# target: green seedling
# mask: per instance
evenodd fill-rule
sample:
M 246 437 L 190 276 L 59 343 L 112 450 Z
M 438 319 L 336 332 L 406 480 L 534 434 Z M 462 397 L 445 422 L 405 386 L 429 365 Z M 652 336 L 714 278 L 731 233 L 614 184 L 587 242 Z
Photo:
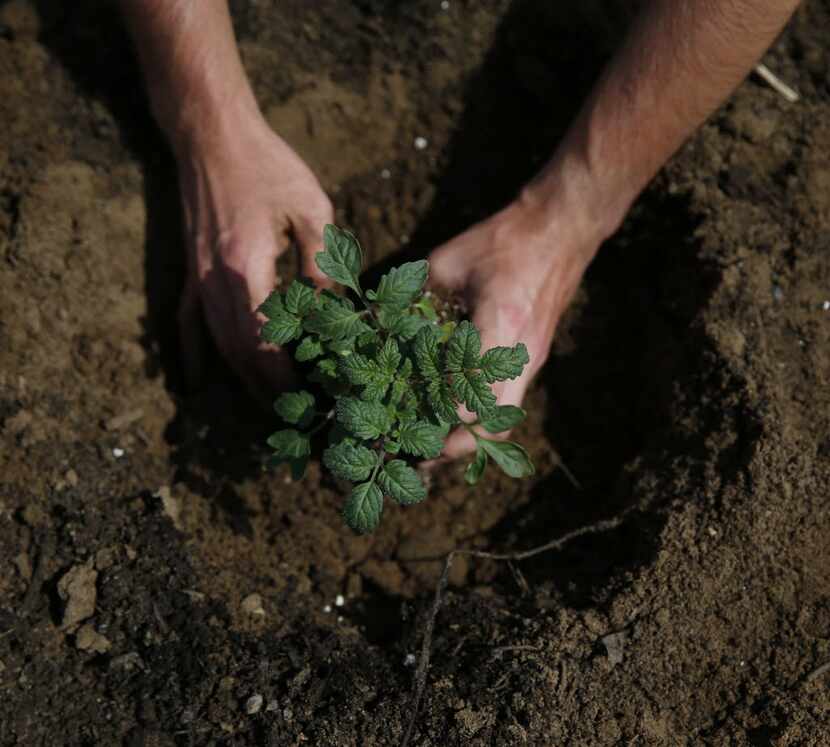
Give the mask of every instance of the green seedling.
M 276 413 L 291 427 L 274 433 L 267 441 L 274 451 L 270 464 L 289 463 L 294 479 L 302 479 L 311 453 L 311 438 L 327 428 L 328 447 L 323 453 L 323 464 L 337 477 L 354 483 L 343 512 L 347 524 L 358 533 L 372 532 L 379 524 L 385 496 L 404 506 L 422 501 L 428 493 L 412 461 L 437 458 L 452 427 L 466 427 L 475 437 L 477 448 L 474 460 L 466 469 L 465 480 L 472 486 L 479 481 L 490 459 L 511 477 L 525 478 L 535 471 L 525 448 L 513 442 L 486 438 L 479 431 L 495 434 L 510 430 L 525 418 L 521 407 L 497 405 L 491 384 L 518 377 L 529 360 L 525 344 L 493 348 L 481 354 L 480 333 L 470 321 L 444 321 L 436 312 L 430 294 L 424 291 L 429 269 L 428 261 L 407 262 L 385 274 L 375 290 L 363 290 L 359 278 L 363 264 L 362 249 L 353 234 L 329 224 L 324 230 L 324 250 L 315 256 L 320 271 L 352 291 L 362 306 L 357 309 L 351 299 L 325 290 L 318 295 L 306 280 L 294 280 L 285 292 L 273 291 L 258 310 L 268 319 L 260 330 L 263 341 L 285 346 L 291 342 L 295 361 L 314 367 L 307 379 L 320 385 L 319 398 L 306 390 L 282 394 L 275 402 Z M 461 404 L 477 416 L 475 422 L 462 422 L 457 413 Z

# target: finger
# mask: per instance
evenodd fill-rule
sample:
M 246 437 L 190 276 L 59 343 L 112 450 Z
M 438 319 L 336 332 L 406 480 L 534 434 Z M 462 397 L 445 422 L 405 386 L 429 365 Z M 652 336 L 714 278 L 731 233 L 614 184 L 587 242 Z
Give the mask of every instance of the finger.
M 470 267 L 467 255 L 470 248 L 466 234 L 463 234 L 434 249 L 428 257 L 430 266 L 430 285 L 439 286 L 452 291 L 462 291 L 467 282 Z
M 330 288 L 335 284 L 320 270 L 316 262 L 316 254 L 322 251 L 324 247 L 323 238 L 323 231 L 326 224 L 333 223 L 334 219 L 333 209 L 327 200 L 325 205 L 319 207 L 315 213 L 294 224 L 293 233 L 298 249 L 300 266 L 302 275 L 312 280 L 318 288 Z
M 177 314 L 177 319 L 184 383 L 187 392 L 197 391 L 201 387 L 203 366 L 206 345 L 204 323 L 198 287 L 195 276 L 189 275 L 182 293 Z

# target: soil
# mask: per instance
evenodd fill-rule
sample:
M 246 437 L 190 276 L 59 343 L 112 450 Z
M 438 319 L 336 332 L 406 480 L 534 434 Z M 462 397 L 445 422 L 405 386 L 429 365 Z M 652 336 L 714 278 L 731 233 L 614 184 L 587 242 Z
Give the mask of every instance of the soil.
M 807 0 L 764 61 L 802 95 L 793 105 L 755 78 L 749 79 L 665 168 L 594 263 L 527 404 L 530 416 L 517 435 L 538 464 L 537 477 L 520 483 L 492 472 L 476 492 L 463 482 L 463 464 L 436 473 L 428 502 L 387 512 L 376 535 L 357 538 L 344 529 L 339 513 L 343 495 L 313 462 L 303 483 L 263 469 L 262 440 L 277 424 L 253 405 L 215 354 L 207 387 L 197 396 L 182 393 L 173 320 L 182 278 L 181 232 L 174 164 L 149 116 L 129 44 L 109 3 L 13 2 L 0 6 L 0 743 L 7 745 L 396 745 L 409 724 L 413 668 L 440 565 L 434 558 L 458 545 L 498 552 L 531 548 L 587 524 L 627 513 L 620 527 L 514 565 L 458 557 L 435 629 L 432 663 L 412 745 L 828 745 L 830 735 L 830 620 L 830 51 L 830 3 Z M 360 236 L 375 266 L 426 250 L 502 205 L 550 153 L 625 25 L 623 3 L 449 0 L 321 2 L 232 2 L 246 65 L 267 118 L 312 165 L 337 205 L 337 219 Z

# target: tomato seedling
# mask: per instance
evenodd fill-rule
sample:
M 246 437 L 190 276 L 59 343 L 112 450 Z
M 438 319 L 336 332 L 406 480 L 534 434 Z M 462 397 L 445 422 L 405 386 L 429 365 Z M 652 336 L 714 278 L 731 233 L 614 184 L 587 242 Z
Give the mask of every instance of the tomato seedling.
M 362 249 L 353 234 L 329 224 L 324 230 L 324 250 L 316 255 L 317 266 L 330 278 L 352 290 L 362 305 L 327 290 L 319 294 L 305 280 L 294 280 L 285 292 L 273 291 L 258 310 L 267 318 L 261 330 L 261 339 L 281 346 L 292 343 L 295 361 L 314 366 L 307 379 L 321 386 L 321 397 L 332 401 L 322 408 L 312 393 L 303 391 L 282 394 L 275 402 L 275 411 L 291 428 L 278 431 L 267 440 L 273 451 L 271 464 L 289 463 L 294 479 L 302 479 L 311 451 L 311 437 L 328 427 L 328 446 L 323 453 L 322 463 L 336 476 L 354 483 L 343 512 L 347 524 L 359 534 L 373 531 L 380 521 L 385 496 L 404 506 L 422 501 L 428 494 L 411 460 L 437 458 L 450 431 L 454 426 L 466 427 L 475 437 L 477 448 L 474 460 L 465 471 L 466 482 L 476 485 L 490 458 L 511 477 L 524 478 L 535 472 L 525 448 L 513 442 L 486 438 L 479 430 L 494 434 L 509 430 L 524 420 L 525 412 L 517 406 L 498 406 L 491 384 L 519 376 L 529 359 L 525 344 L 493 348 L 481 354 L 480 333 L 470 321 L 442 321 L 424 288 L 430 271 L 427 260 L 407 262 L 385 274 L 375 290 L 363 290 L 359 278 L 363 264 Z M 477 416 L 475 422 L 462 422 L 457 413 L 461 404 Z

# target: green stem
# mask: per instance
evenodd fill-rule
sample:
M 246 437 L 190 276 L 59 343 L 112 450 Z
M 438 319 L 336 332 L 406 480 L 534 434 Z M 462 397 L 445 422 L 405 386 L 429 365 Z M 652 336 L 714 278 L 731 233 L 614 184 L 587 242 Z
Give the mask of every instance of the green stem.
M 322 429 L 329 421 L 333 419 L 335 413 L 334 408 L 326 413 L 316 413 L 319 415 L 324 415 L 323 419 L 313 428 L 308 432 L 308 436 L 310 437 L 314 435 Z

